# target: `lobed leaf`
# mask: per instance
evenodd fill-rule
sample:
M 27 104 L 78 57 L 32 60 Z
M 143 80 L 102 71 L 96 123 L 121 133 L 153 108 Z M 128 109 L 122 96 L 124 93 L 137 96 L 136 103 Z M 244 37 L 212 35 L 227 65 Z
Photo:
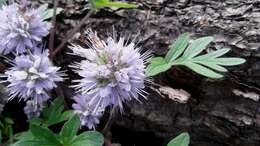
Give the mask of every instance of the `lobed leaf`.
M 94 131 L 88 131 L 86 132 L 85 132 L 76 137 L 72 143 L 71 146 L 102 146 L 104 143 L 104 138 L 102 134 L 98 132 Z
M 171 62 L 173 61 L 181 55 L 184 51 L 188 45 L 190 36 L 189 35 L 188 33 L 185 33 L 183 34 L 175 41 L 171 47 L 171 48 L 166 55 L 165 59 L 167 62 Z
M 55 134 L 51 131 L 49 129 L 38 126 L 32 126 L 31 130 L 29 131 L 31 131 L 33 135 L 36 139 L 46 143 L 47 144 L 58 146 L 61 146 L 62 145 L 57 138 Z
M 183 56 L 181 57 L 186 58 L 192 58 L 200 53 L 204 50 L 205 50 L 207 45 L 211 42 L 213 41 L 213 37 L 204 37 L 197 39 L 193 41 L 190 45 L 185 51 Z
M 151 64 L 149 64 L 146 70 L 146 75 L 149 76 L 153 76 L 165 71 L 166 71 L 171 68 L 171 64 L 167 62 L 164 58 L 161 57 L 157 57 L 150 60 Z
M 70 119 L 70 120 L 65 123 L 60 133 L 61 138 L 64 145 L 69 145 L 73 140 L 76 136 L 78 130 L 80 126 L 80 120 L 78 116 L 76 114 L 75 116 Z

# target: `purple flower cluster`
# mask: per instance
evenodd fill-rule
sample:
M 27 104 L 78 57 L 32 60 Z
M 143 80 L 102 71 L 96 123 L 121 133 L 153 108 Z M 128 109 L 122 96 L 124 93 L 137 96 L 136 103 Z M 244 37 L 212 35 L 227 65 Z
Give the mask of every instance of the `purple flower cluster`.
M 96 124 L 99 124 L 99 119 L 103 114 L 104 108 L 100 106 L 96 106 L 94 109 L 94 107 L 89 105 L 89 100 L 91 100 L 91 97 L 86 95 L 76 95 L 73 99 L 77 102 L 72 105 L 73 109 L 74 107 L 75 113 L 79 115 L 81 120 L 81 125 L 84 125 L 90 129 L 94 129 Z
M 104 108 L 108 106 L 117 107 L 122 113 L 123 109 L 123 103 L 130 100 L 134 99 L 140 102 L 139 95 L 145 98 L 146 91 L 143 91 L 146 78 L 145 73 L 145 65 L 147 61 L 151 56 L 151 52 L 147 52 L 142 55 L 141 56 L 140 49 L 136 47 L 135 42 L 127 43 L 124 38 L 120 38 L 119 41 L 110 37 L 106 41 L 102 41 L 98 38 L 97 34 L 93 32 L 88 30 L 86 33 L 89 40 L 91 43 L 89 50 L 80 46 L 76 45 L 70 46 L 73 52 L 72 54 L 80 56 L 85 59 L 71 66 L 78 75 L 81 76 L 81 79 L 73 81 L 78 84 L 72 86 L 81 94 L 82 94 L 81 98 L 89 98 L 79 100 L 77 96 L 75 99 L 77 103 L 76 105 L 81 105 L 82 103 L 78 101 L 84 100 L 89 107 L 96 109 L 100 107 Z M 77 111 L 80 110 L 84 113 L 87 111 L 83 108 L 77 108 Z
M 7 82 L 10 84 L 6 87 L 10 95 L 10 99 L 17 97 L 25 101 L 29 100 L 36 105 L 40 105 L 49 99 L 48 91 L 49 91 L 56 87 L 56 82 L 60 82 L 64 80 L 63 79 L 64 73 L 60 72 L 60 68 L 53 66 L 48 57 L 48 50 L 42 52 L 36 52 L 32 54 L 23 55 L 17 56 L 11 64 L 14 66 L 10 68 L 1 76 L 7 78 Z M 30 103 L 28 106 L 32 104 Z
M 14 3 L 10 5 L 4 5 L 0 10 L 0 15 L 1 19 L 0 24 L 0 54 L 7 54 L 11 52 L 22 53 L 26 52 L 26 49 L 30 49 L 32 50 L 36 48 L 35 46 L 41 42 L 43 37 L 45 37 L 49 32 L 50 27 L 51 27 L 50 23 L 44 21 L 40 10 L 31 8 L 26 1 L 24 1 L 20 4 Z
M 24 113 L 26 114 L 28 119 L 30 119 L 34 117 L 39 117 L 43 108 L 42 104 L 35 103 L 33 100 L 29 100 L 26 102 L 26 106 L 24 108 Z

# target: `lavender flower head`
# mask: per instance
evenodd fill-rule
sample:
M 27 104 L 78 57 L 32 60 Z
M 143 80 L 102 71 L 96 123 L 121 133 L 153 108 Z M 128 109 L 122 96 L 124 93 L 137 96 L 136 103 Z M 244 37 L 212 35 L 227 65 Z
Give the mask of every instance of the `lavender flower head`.
M 94 107 L 89 105 L 90 96 L 86 95 L 77 95 L 72 99 L 74 99 L 76 103 L 75 102 L 72 106 L 74 109 L 76 114 L 78 114 L 81 120 L 81 125 L 88 127 L 90 129 L 95 129 L 95 125 L 98 124 L 99 124 L 99 120 L 100 118 L 103 114 L 104 108 L 100 106 L 96 106 L 94 109 Z
M 77 45 L 70 46 L 74 55 L 78 55 L 86 59 L 71 66 L 78 75 L 82 77 L 82 79 L 73 81 L 79 84 L 72 86 L 79 92 L 84 95 L 87 94 L 92 98 L 88 102 L 89 105 L 94 106 L 100 106 L 105 107 L 109 106 L 118 107 L 120 111 L 123 111 L 123 103 L 130 100 L 134 99 L 140 102 L 139 95 L 145 98 L 146 92 L 143 90 L 146 79 L 145 72 L 145 65 L 151 56 L 151 52 L 145 52 L 142 56 L 139 48 L 136 48 L 135 42 L 126 42 L 124 38 L 120 38 L 118 42 L 115 38 L 109 37 L 106 41 L 102 41 L 98 38 L 97 34 L 89 30 L 86 33 L 90 43 L 92 44 L 87 45 L 91 48 L 87 49 Z
M 29 6 L 27 1 L 23 0 L 20 4 L 14 3 L 10 5 L 4 5 L 0 10 L 0 15 L 1 19 L 0 24 L 0 54 L 4 54 L 4 55 L 14 51 L 17 53 L 22 53 L 26 51 L 26 49 L 34 49 L 37 44 L 42 41 L 42 37 L 46 36 L 49 32 L 50 26 L 51 26 L 49 22 L 44 21 L 42 16 L 41 15 L 42 12 L 38 9 L 34 9 L 30 7 Z
M 9 69 L 1 76 L 7 78 L 6 82 L 9 82 L 7 89 L 10 95 L 10 99 L 17 97 L 24 100 L 32 100 L 36 103 L 39 104 L 49 99 L 50 98 L 47 92 L 51 90 L 57 86 L 55 82 L 59 82 L 63 81 L 64 73 L 59 71 L 60 68 L 53 66 L 48 57 L 48 50 L 42 52 L 35 52 L 27 55 L 23 55 L 17 56 L 13 62 L 11 62 L 14 66 Z

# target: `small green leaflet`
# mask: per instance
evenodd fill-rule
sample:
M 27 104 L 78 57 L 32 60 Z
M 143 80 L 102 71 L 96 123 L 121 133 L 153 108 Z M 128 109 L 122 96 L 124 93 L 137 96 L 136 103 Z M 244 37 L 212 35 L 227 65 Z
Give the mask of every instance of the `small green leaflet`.
M 152 58 L 150 62 L 152 63 L 147 67 L 146 71 L 146 75 L 151 76 L 153 76 L 162 72 L 166 71 L 171 68 L 171 64 L 166 61 L 167 60 L 161 57 L 154 57 L 156 58 Z
M 42 124 L 49 126 L 51 126 L 67 120 L 71 118 L 74 114 L 72 110 L 70 110 L 64 111 L 64 99 L 61 97 L 57 97 L 49 107 L 45 107 L 43 110 L 43 115 Z M 33 121 L 36 122 L 40 122 L 39 118 L 37 121 L 37 119 Z M 36 125 L 39 123 L 35 123 Z
M 183 133 L 181 134 L 172 140 L 166 145 L 168 146 L 188 146 L 190 141 L 190 138 L 188 133 Z
M 31 131 L 33 135 L 37 140 L 50 145 L 56 146 L 60 146 L 62 145 L 55 134 L 51 131 L 49 129 L 38 126 L 32 126 Z
M 53 132 L 46 127 L 34 125 L 31 125 L 30 129 L 29 131 L 20 133 L 14 138 L 19 141 L 12 145 L 10 146 L 102 146 L 104 142 L 104 138 L 102 134 L 98 132 L 94 131 L 90 131 L 84 132 L 77 136 L 77 133 L 79 129 L 80 125 L 80 121 L 79 117 L 76 115 L 66 122 L 62 128 L 59 134 L 57 134 Z
M 220 73 L 227 72 L 227 69 L 223 66 L 232 66 L 241 64 L 245 62 L 245 59 L 232 57 L 220 57 L 226 53 L 231 49 L 225 49 L 227 48 L 217 50 L 203 55 L 198 55 L 204 50 L 205 50 L 209 43 L 213 41 L 213 37 L 204 37 L 194 40 L 190 42 L 188 33 L 184 33 L 174 42 L 167 54 L 165 58 L 160 57 L 156 57 L 151 60 L 146 70 L 146 76 L 153 76 L 165 71 L 169 69 L 174 65 L 180 65 L 185 66 L 189 68 L 195 72 L 201 75 L 211 78 L 220 78 L 224 76 Z
M 106 7 L 113 8 L 136 8 L 139 6 L 137 5 L 124 2 L 117 2 L 116 0 L 116 2 L 108 0 L 91 0 L 92 7 L 95 9 L 96 8 L 102 8 Z
M 86 131 L 88 132 L 84 132 L 75 138 L 71 145 L 72 146 L 102 146 L 104 143 L 104 138 L 102 134 L 98 132 L 94 131 Z
M 71 142 L 72 144 L 72 142 L 76 136 L 78 130 L 80 126 L 80 121 L 79 117 L 75 115 L 75 116 L 71 118 L 68 122 L 65 123 L 60 133 L 61 139 L 62 139 L 62 143 L 65 145 L 69 145 Z
M 38 9 L 41 13 L 43 20 L 44 20 L 48 19 L 52 17 L 54 12 L 54 9 L 50 9 L 48 8 L 48 4 L 44 4 L 42 5 L 38 8 Z M 57 8 L 56 13 L 56 15 L 60 14 L 63 9 L 61 8 Z

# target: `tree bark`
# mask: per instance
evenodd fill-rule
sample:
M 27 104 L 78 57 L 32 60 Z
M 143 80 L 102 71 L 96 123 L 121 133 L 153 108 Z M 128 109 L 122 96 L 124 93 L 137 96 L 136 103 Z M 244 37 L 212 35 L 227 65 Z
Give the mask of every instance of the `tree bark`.
M 137 40 L 140 40 L 140 46 L 145 50 L 152 50 L 156 56 L 165 55 L 170 45 L 181 33 L 190 32 L 193 39 L 204 36 L 213 36 L 215 39 L 207 51 L 224 47 L 233 49 L 227 56 L 243 57 L 248 61 L 242 65 L 229 68 L 230 72 L 226 74 L 224 78 L 219 80 L 211 80 L 200 76 L 185 68 L 179 67 L 174 67 L 170 70 L 155 77 L 154 82 L 166 86 L 176 89 L 183 89 L 192 94 L 187 104 L 178 103 L 166 98 L 162 98 L 159 94 L 148 88 L 149 93 L 148 100 L 143 102 L 143 104 L 135 103 L 128 104 L 124 114 L 118 116 L 115 124 L 120 127 L 128 129 L 137 132 L 151 132 L 157 137 L 162 138 L 165 143 L 172 138 L 181 132 L 186 131 L 190 133 L 192 146 L 260 146 L 260 108 L 259 104 L 260 84 L 260 0 L 214 0 L 138 0 L 139 8 L 130 10 L 120 9 L 114 10 L 104 9 L 91 17 L 86 24 L 86 28 L 90 27 L 97 31 L 101 37 L 105 37 L 107 33 L 112 34 L 112 25 L 116 28 L 117 33 L 124 37 L 130 35 L 131 40 L 137 36 Z M 64 13 L 58 17 L 59 24 L 57 28 L 62 35 L 58 36 L 62 39 L 64 34 L 87 13 L 85 2 L 79 0 L 70 4 L 64 0 L 60 2 L 64 9 Z M 71 63 L 72 58 L 63 52 L 56 60 L 57 64 L 63 65 Z

